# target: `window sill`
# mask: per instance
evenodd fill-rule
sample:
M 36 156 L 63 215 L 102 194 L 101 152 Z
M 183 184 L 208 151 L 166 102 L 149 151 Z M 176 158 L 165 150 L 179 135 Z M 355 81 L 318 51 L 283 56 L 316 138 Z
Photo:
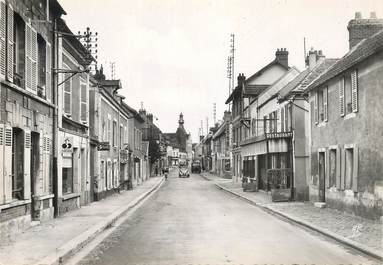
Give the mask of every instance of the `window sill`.
M 23 205 L 28 204 L 32 203 L 31 202 L 31 199 L 27 199 L 29 200 L 15 200 L 11 202 L 6 204 L 0 205 L 0 212 L 4 209 L 10 208 Z
M 50 194 L 46 195 L 36 196 L 33 197 L 39 200 L 44 200 L 52 198 L 54 198 L 54 194 Z
M 351 119 L 351 118 L 355 118 L 356 117 L 356 113 L 352 112 L 353 113 L 350 113 L 344 116 L 344 120 Z
M 328 124 L 327 123 L 326 121 L 322 121 L 322 122 L 316 124 L 318 128 L 319 127 L 324 127 Z
M 79 194 L 81 193 L 68 193 L 70 194 L 66 194 L 62 196 L 63 201 L 78 197 L 82 196 Z

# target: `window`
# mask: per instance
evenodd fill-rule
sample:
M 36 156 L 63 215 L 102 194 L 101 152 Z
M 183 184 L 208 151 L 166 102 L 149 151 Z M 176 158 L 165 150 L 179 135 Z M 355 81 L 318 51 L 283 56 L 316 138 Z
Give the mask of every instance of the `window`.
M 346 115 L 352 112 L 352 96 L 351 98 L 352 93 L 351 78 L 351 74 L 349 73 L 344 76 L 344 93 L 345 109 L 345 113 Z
M 19 15 L 15 13 L 14 16 L 14 31 L 13 36 L 14 42 L 13 59 L 13 68 L 14 76 L 13 83 L 20 87 L 25 88 L 25 60 L 26 52 L 25 47 L 26 43 L 25 39 L 26 35 L 25 30 L 25 24 L 23 20 Z
M 64 80 L 62 81 L 65 81 L 63 87 L 64 85 L 63 92 L 63 97 L 64 103 L 63 101 L 64 107 L 64 114 L 68 115 L 70 118 L 71 114 L 71 108 L 72 110 L 71 102 L 72 84 L 72 76 L 70 73 L 66 73 L 62 76 L 64 76 Z M 71 69 L 66 65 L 64 63 L 64 68 L 68 70 Z
M 123 149 L 124 141 L 124 128 L 121 124 L 120 126 L 120 148 Z
M 345 188 L 347 189 L 351 189 L 352 187 L 353 176 L 354 164 L 354 152 L 352 148 L 349 148 L 345 149 Z
M 328 89 L 329 88 L 325 87 L 316 91 L 314 95 L 314 115 L 315 123 L 317 124 L 328 120 L 328 103 L 327 105 L 328 97 Z
M 108 120 L 107 131 L 108 129 L 107 134 L 107 138 L 109 143 L 113 142 L 112 141 L 111 136 L 112 138 L 111 131 L 111 117 L 112 116 L 108 115 Z
M 71 167 L 63 167 L 62 170 L 62 193 L 64 194 L 68 194 L 73 193 L 73 168 Z
M 112 132 L 112 146 L 115 147 L 117 146 L 117 123 L 114 119 L 113 123 Z
M 335 149 L 329 149 L 329 174 L 328 187 L 331 187 L 336 186 L 337 170 L 340 170 L 336 167 L 339 167 L 337 159 L 337 150 Z
M 22 130 L 18 128 L 13 128 L 12 143 L 12 198 L 17 199 L 23 199 L 24 187 L 24 134 Z M 29 135 L 29 149 L 30 147 L 30 133 Z
M 46 52 L 47 46 L 45 41 L 42 36 L 39 34 L 37 35 L 38 55 L 38 95 L 41 97 L 45 97 L 46 77 L 46 60 L 47 60 L 46 56 Z
M 87 84 L 85 80 L 81 77 L 80 80 L 80 98 L 81 96 L 80 105 L 80 118 L 81 122 L 86 123 L 87 123 Z

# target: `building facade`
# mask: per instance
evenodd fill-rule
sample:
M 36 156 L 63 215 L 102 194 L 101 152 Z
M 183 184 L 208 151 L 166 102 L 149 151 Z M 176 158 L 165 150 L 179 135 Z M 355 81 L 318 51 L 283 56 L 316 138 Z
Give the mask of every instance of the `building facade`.
M 383 66 L 383 20 L 373 17 L 369 19 L 363 19 L 357 13 L 355 19 L 351 20 L 348 26 L 350 40 L 350 51 L 324 73 L 309 87 L 311 118 L 311 171 L 309 184 L 310 190 L 310 200 L 323 202 L 332 207 L 366 217 L 376 219 L 383 215 L 383 188 L 382 173 L 383 141 L 381 140 L 383 128 L 380 111 L 382 106 Z M 364 35 L 360 36 L 361 30 Z
M 58 129 L 57 134 L 57 146 L 59 146 L 57 157 L 57 209 L 59 215 L 82 206 L 90 203 L 90 178 L 89 157 L 90 153 L 89 130 L 89 73 L 87 70 L 90 60 L 88 52 L 77 38 L 73 37 L 73 34 L 62 18 L 57 20 L 58 38 L 57 52 L 58 56 L 57 61 L 58 68 L 57 73 L 57 93 L 58 120 L 57 125 Z
M 39 23 L 39 21 L 53 21 L 65 12 L 56 1 L 50 1 L 52 5 L 40 4 L 41 1 L 31 1 L 27 4 L 22 1 L 11 0 L 7 1 L 1 0 L 0 5 L 1 14 L 0 19 L 1 24 L 0 31 L 0 110 L 1 114 L 0 119 L 0 237 L 5 238 L 29 227 L 32 221 L 42 221 L 53 218 L 54 212 L 53 204 L 54 192 L 54 185 L 52 176 L 53 164 L 53 156 L 54 122 L 55 100 L 53 93 L 52 64 L 53 54 L 53 44 L 52 23 Z

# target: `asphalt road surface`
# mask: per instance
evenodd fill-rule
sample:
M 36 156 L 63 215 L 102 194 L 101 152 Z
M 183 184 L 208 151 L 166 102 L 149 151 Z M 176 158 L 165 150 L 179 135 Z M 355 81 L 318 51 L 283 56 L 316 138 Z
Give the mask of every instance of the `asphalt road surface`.
M 103 264 L 107 265 L 118 264 L 203 264 L 207 265 L 220 264 L 377 264 L 377 261 L 371 259 L 352 249 L 343 246 L 314 232 L 309 231 L 271 215 L 256 207 L 217 189 L 212 182 L 207 181 L 195 173 L 189 178 L 179 178 L 174 170 L 169 178 L 155 194 L 125 222 L 119 227 L 80 262 L 80 264 Z

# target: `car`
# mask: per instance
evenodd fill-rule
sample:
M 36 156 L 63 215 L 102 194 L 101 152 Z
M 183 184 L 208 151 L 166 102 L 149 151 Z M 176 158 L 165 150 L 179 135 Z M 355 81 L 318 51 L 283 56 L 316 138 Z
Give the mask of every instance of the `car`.
M 195 162 L 194 160 L 191 166 L 191 172 L 194 173 L 201 173 L 201 165 L 200 161 L 196 160 Z
M 189 170 L 187 166 L 188 165 L 180 165 L 179 168 L 179 175 L 180 179 L 182 177 L 188 177 L 188 178 L 190 177 Z

